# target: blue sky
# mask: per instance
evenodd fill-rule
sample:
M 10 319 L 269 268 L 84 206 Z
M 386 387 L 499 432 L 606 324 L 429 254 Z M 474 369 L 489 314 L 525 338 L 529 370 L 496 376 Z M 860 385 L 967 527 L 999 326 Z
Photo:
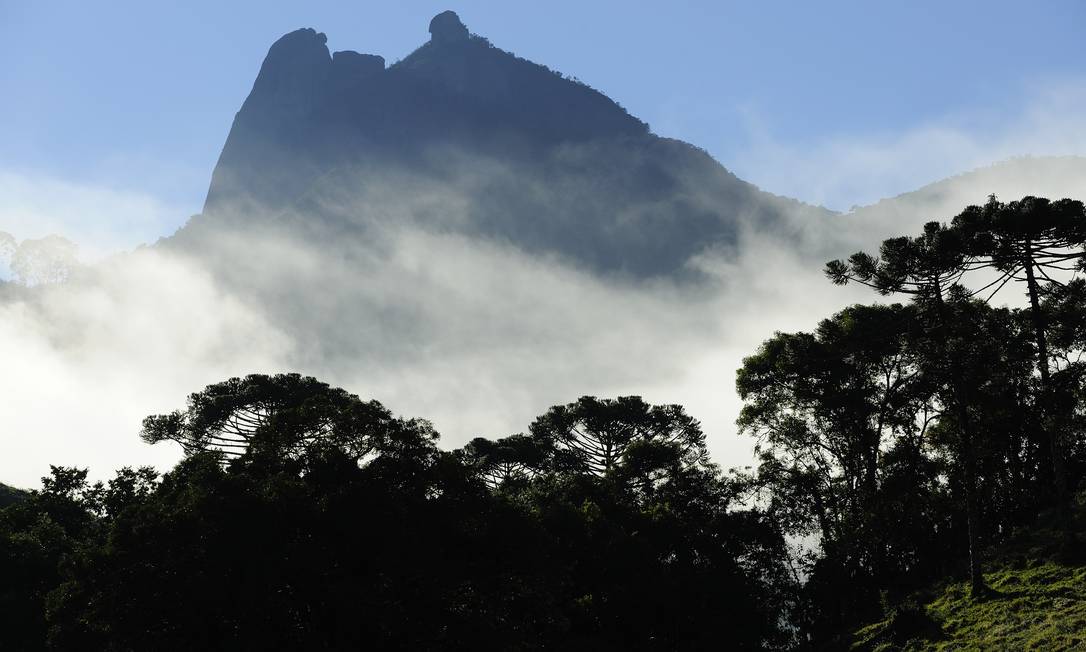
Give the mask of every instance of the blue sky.
M 1086 99 L 1086 2 L 671 2 L 667 3 L 462 1 L 458 2 L 140 2 L 116 0 L 106 3 L 0 0 L 0 195 L 0 229 L 34 231 L 34 225 L 87 231 L 89 222 L 142 241 L 170 231 L 201 207 L 209 176 L 233 117 L 248 91 L 268 46 L 282 33 L 308 25 L 328 34 L 330 48 L 377 53 L 394 62 L 426 40 L 429 17 L 448 7 L 457 11 L 469 28 L 500 47 L 577 77 L 606 93 L 660 132 L 706 148 L 731 170 L 771 191 L 844 209 L 1012 155 L 1086 154 L 1082 108 Z

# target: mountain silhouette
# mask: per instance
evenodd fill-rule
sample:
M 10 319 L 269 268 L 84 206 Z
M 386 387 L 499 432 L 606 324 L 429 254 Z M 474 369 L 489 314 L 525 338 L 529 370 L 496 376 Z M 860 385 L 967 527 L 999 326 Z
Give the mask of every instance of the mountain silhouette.
M 249 95 L 236 116 L 213 176 L 203 212 L 175 239 L 181 242 L 225 222 L 237 226 L 325 222 L 339 230 L 364 227 L 380 217 L 394 214 L 436 228 L 509 243 L 527 252 L 549 255 L 598 272 L 647 277 L 677 273 L 701 250 L 733 246 L 741 228 L 781 228 L 786 214 L 820 218 L 831 212 L 766 193 L 736 177 L 702 150 L 676 140 L 659 137 L 610 98 L 580 82 L 495 47 L 486 39 L 470 33 L 454 12 L 446 11 L 430 21 L 430 41 L 389 67 L 382 57 L 349 51 L 329 53 L 325 35 L 305 28 L 284 35 L 270 48 Z M 420 209 L 418 197 L 436 198 Z

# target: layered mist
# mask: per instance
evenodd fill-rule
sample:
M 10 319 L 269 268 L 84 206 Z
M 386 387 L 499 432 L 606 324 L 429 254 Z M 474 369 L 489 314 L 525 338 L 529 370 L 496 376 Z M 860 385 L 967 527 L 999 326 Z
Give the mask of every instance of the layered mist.
M 703 422 L 714 459 L 724 466 L 747 464 L 751 442 L 736 436 L 733 423 L 740 407 L 732 385 L 739 362 L 775 331 L 807 329 L 846 304 L 876 298 L 858 289 L 833 287 L 820 273 L 826 259 L 877 245 L 881 237 L 914 231 L 927 219 L 946 218 L 992 191 L 1009 198 L 1029 191 L 1052 196 L 1083 196 L 1080 158 L 1067 161 L 1022 160 L 988 169 L 814 224 L 799 217 L 778 230 L 745 228 L 734 245 L 691 256 L 681 275 L 647 278 L 601 272 L 554 253 L 529 252 L 505 240 L 449 227 L 469 220 L 461 213 L 470 202 L 448 186 L 412 189 L 411 201 L 388 201 L 382 197 L 404 197 L 383 183 L 383 194 L 333 207 L 336 215 L 354 215 L 353 222 L 318 220 L 304 214 L 279 215 L 261 228 L 189 228 L 177 237 L 76 270 L 67 283 L 29 287 L 6 283 L 0 308 L 0 356 L 9 372 L 0 379 L 7 406 L 0 414 L 6 450 L 0 470 L 7 481 L 29 487 L 54 464 L 90 466 L 101 475 L 121 465 L 170 465 L 180 451 L 144 445 L 137 436 L 142 416 L 182 407 L 186 394 L 229 376 L 291 370 L 311 374 L 365 397 L 379 399 L 396 412 L 431 419 L 450 448 L 479 435 L 497 437 L 520 431 L 546 408 L 588 394 L 602 396 L 638 394 L 655 403 L 680 403 Z M 1057 164 L 1070 170 L 1066 179 L 1052 173 Z M 1042 166 L 1032 180 L 1021 168 Z

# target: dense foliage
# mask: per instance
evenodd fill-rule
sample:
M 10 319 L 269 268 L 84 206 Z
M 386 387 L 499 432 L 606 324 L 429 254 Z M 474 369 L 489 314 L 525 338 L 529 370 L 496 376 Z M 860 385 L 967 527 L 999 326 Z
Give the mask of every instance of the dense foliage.
M 807 580 L 801 591 L 799 629 L 815 649 L 845 647 L 853 626 L 879 619 L 888 607 L 932 581 L 965 576 L 973 599 L 983 600 L 994 595 L 984 580 L 985 551 L 1046 512 L 1053 512 L 1061 537 L 1060 558 L 1081 556 L 1081 545 L 1073 533 L 1071 497 L 1082 484 L 1086 453 L 1083 449 L 1084 345 L 1086 283 L 1076 277 L 1086 254 L 1086 214 L 1080 201 L 1028 198 L 1004 204 L 993 197 L 983 206 L 970 206 L 949 224 L 929 223 L 918 236 L 886 239 L 877 256 L 861 253 L 827 264 L 826 274 L 836 283 L 860 282 L 885 295 L 906 295 L 910 303 L 851 307 L 823 321 L 813 333 L 778 333 L 745 361 L 736 383 L 745 404 L 738 426 L 758 439 L 758 466 L 751 478 L 772 518 L 789 534 L 811 543 L 802 561 Z M 987 301 L 1014 282 L 1021 282 L 1027 301 L 1022 308 L 992 307 Z
M 651 406 L 632 396 L 609 401 L 586 397 L 568 406 L 556 406 L 533 425 L 531 434 L 443 453 L 435 445 L 436 435 L 425 421 L 397 419 L 376 402 L 366 402 L 310 378 L 284 375 L 231 379 L 191 396 L 187 410 L 146 419 L 145 438 L 181 440 L 188 451 L 185 460 L 160 479 L 151 469 L 123 470 L 110 483 L 88 484 L 86 470 L 58 468 L 26 502 L 0 513 L 0 558 L 6 583 L 0 606 L 16 649 L 111 650 L 278 649 L 526 650 L 535 649 L 702 649 L 727 639 L 739 650 L 784 646 L 791 634 L 781 617 L 793 592 L 781 532 L 758 510 L 736 508 L 739 488 L 706 461 L 700 426 L 677 406 Z M 592 462 L 598 444 L 613 452 L 604 466 Z M 495 476 L 495 466 L 514 464 L 528 471 Z
M 26 495 L 24 492 L 4 484 L 0 483 L 0 508 L 6 507 L 9 505 L 14 504 L 24 499 Z

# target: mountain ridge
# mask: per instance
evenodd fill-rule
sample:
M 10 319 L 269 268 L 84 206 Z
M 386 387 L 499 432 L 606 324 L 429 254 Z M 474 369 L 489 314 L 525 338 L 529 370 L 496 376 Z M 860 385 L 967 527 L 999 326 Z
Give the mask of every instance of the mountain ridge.
M 641 278 L 681 274 L 693 257 L 709 248 L 733 246 L 744 229 L 787 229 L 791 216 L 818 219 L 834 212 L 767 193 L 734 175 L 700 148 L 652 133 L 648 125 L 590 86 L 493 46 L 488 39 L 470 33 L 454 13 L 445 11 L 430 22 L 430 40 L 387 68 L 382 57 L 350 51 L 329 52 L 324 35 L 309 27 L 291 32 L 273 44 L 232 127 L 212 177 L 203 214 L 195 222 L 230 222 L 252 226 L 271 215 L 367 226 L 377 214 L 403 212 L 404 201 L 423 194 L 450 196 L 449 206 L 463 206 L 460 216 L 431 215 L 421 220 L 429 226 L 507 242 L 532 254 L 554 255 L 599 272 Z M 406 179 L 412 192 L 377 202 L 372 195 Z
M 885 234 L 918 232 L 927 221 L 949 221 L 968 205 L 983 204 L 991 193 L 1005 201 L 1016 200 L 1028 195 L 1047 197 L 1053 199 L 1086 197 L 1086 156 L 1019 156 L 979 167 L 928 183 L 915 189 L 838 215 L 833 220 L 841 229 L 854 235 L 854 246 L 874 247 Z
M 0 509 L 19 503 L 26 499 L 28 492 L 0 482 Z

